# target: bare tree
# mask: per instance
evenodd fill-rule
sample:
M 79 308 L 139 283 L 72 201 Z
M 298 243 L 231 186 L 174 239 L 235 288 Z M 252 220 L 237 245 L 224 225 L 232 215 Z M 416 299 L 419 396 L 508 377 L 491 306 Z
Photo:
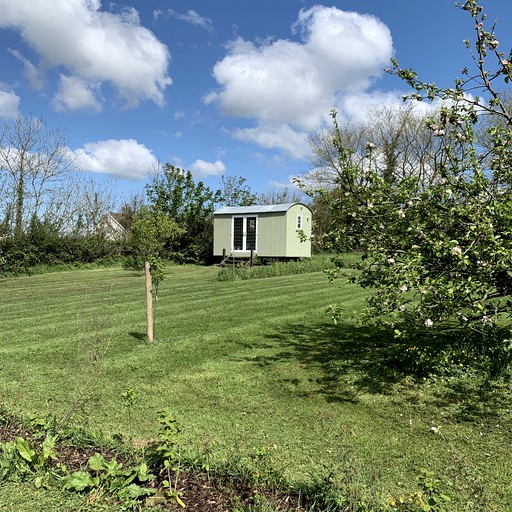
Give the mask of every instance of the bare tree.
M 303 177 L 305 182 L 309 182 L 315 185 L 345 189 L 351 185 L 347 180 L 347 167 L 362 169 L 358 177 L 364 183 L 365 176 L 364 169 L 374 169 L 391 184 L 396 181 L 411 177 L 416 177 L 427 186 L 433 179 L 435 166 L 443 157 L 439 142 L 428 127 L 428 116 L 417 112 L 408 105 L 401 105 L 379 107 L 369 111 L 365 122 L 360 125 L 354 125 L 347 122 L 338 124 L 336 131 L 326 130 L 312 134 L 309 138 L 311 153 L 309 160 L 311 168 Z M 338 149 L 340 146 L 347 149 L 341 159 Z M 350 172 L 350 180 L 354 179 L 354 174 Z
M 290 188 L 286 187 L 284 188 L 280 188 L 264 193 L 259 194 L 257 197 L 257 204 L 262 205 L 283 204 L 300 202 L 304 202 L 305 198 L 305 194 L 300 190 L 295 188 Z
M 437 165 L 444 157 L 441 145 L 439 140 L 428 126 L 428 120 L 434 115 L 419 114 L 411 104 L 380 107 L 369 111 L 367 117 L 367 132 L 368 140 L 376 148 L 373 152 L 374 165 L 379 167 L 385 179 L 390 183 L 408 178 L 417 178 L 422 185 L 428 186 L 436 176 Z
M 100 220 L 106 213 L 116 209 L 117 203 L 114 185 L 111 181 L 105 180 L 98 182 L 77 172 L 67 175 L 51 193 L 51 203 L 44 212 L 44 218 L 53 224 L 64 234 L 73 234 L 81 236 L 94 231 Z
M 57 130 L 49 130 L 43 120 L 30 115 L 26 117 L 19 117 L 10 125 L 5 125 L 0 132 L 0 182 L 7 186 L 11 192 L 10 197 L 4 197 L 3 209 L 7 212 L 12 212 L 12 221 L 7 217 L 15 234 L 21 234 L 28 221 L 31 217 L 41 215 L 46 205 L 45 198 L 51 191 L 53 185 L 74 169 L 74 158 L 68 148 L 64 132 Z
M 325 129 L 317 132 L 314 132 L 309 136 L 308 141 L 311 149 L 311 153 L 308 158 L 311 169 L 304 176 L 305 181 L 313 182 L 315 185 L 332 187 L 343 175 L 343 166 L 340 166 L 339 154 L 333 140 L 335 135 L 332 129 L 328 130 Z M 368 138 L 366 126 L 362 125 L 352 125 L 348 121 L 340 125 L 339 136 L 343 138 L 342 142 L 343 147 L 350 148 L 350 152 L 347 156 L 349 165 L 357 167 L 361 167 L 363 158 L 360 149 L 365 147 Z

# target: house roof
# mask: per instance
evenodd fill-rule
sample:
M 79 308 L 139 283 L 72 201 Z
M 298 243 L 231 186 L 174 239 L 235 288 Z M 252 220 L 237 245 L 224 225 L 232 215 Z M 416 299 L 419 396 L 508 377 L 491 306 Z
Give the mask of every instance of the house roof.
M 233 215 L 240 214 L 256 214 L 260 213 L 281 212 L 285 212 L 289 210 L 292 206 L 303 203 L 287 203 L 283 204 L 254 206 L 230 207 L 226 207 L 220 208 L 214 211 L 214 215 L 224 215 L 229 214 Z
M 122 214 L 118 213 L 111 212 L 107 212 L 106 216 L 109 217 L 116 227 L 123 232 L 126 232 L 126 229 L 122 222 L 123 218 Z

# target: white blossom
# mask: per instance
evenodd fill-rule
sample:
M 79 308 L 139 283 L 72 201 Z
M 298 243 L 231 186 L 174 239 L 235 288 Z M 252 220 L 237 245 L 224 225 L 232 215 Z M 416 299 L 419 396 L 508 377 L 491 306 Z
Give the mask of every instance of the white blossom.
M 433 326 L 433 321 L 429 318 L 427 319 L 426 319 L 424 323 L 427 328 L 429 328 Z

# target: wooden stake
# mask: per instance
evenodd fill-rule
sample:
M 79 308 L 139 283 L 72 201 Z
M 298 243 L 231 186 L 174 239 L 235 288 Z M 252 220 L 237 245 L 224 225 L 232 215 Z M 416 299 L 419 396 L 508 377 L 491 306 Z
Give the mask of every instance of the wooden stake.
M 146 298 L 146 307 L 147 329 L 147 337 L 149 343 L 154 341 L 153 309 L 152 300 L 152 279 L 150 269 L 150 261 L 145 261 L 144 268 L 145 272 Z

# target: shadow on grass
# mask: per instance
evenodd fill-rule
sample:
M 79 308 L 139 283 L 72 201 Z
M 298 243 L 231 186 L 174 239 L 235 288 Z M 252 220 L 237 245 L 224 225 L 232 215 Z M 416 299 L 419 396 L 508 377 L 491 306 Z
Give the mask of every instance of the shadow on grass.
M 320 377 L 316 378 L 317 392 L 330 402 L 357 401 L 360 394 L 393 395 L 393 401 L 411 403 L 433 407 L 442 407 L 456 420 L 472 421 L 512 419 L 512 387 L 510 383 L 490 378 L 482 367 L 449 368 L 442 378 L 425 377 L 426 368 L 419 366 L 406 350 L 407 346 L 397 341 L 390 329 L 342 324 L 334 325 L 326 321 L 310 324 L 289 324 L 269 334 L 253 348 L 268 349 L 270 343 L 274 353 L 244 359 L 265 368 L 283 362 L 298 362 L 301 366 L 320 369 Z M 434 354 L 441 346 L 445 348 L 449 340 L 457 339 L 455 331 L 449 330 L 432 340 L 413 338 L 412 343 L 425 343 Z M 291 390 L 301 388 L 299 379 L 292 375 L 281 379 L 282 385 Z
M 138 332 L 129 332 L 129 335 L 139 341 L 144 342 L 147 340 L 147 336 L 146 333 Z
M 385 394 L 390 392 L 391 385 L 397 382 L 403 377 L 395 370 L 387 365 L 390 348 L 396 344 L 392 334 L 389 330 L 343 324 L 334 325 L 327 322 L 319 322 L 311 325 L 295 324 L 286 325 L 277 332 L 266 334 L 266 340 L 272 341 L 272 347 L 281 347 L 281 351 L 272 355 L 252 357 L 251 361 L 261 366 L 265 366 L 284 361 L 298 361 L 301 365 L 320 368 L 323 375 L 317 379 L 320 393 L 324 395 L 328 401 L 340 401 L 355 400 L 359 393 Z M 293 386 L 298 386 L 298 380 L 292 377 L 286 382 Z

